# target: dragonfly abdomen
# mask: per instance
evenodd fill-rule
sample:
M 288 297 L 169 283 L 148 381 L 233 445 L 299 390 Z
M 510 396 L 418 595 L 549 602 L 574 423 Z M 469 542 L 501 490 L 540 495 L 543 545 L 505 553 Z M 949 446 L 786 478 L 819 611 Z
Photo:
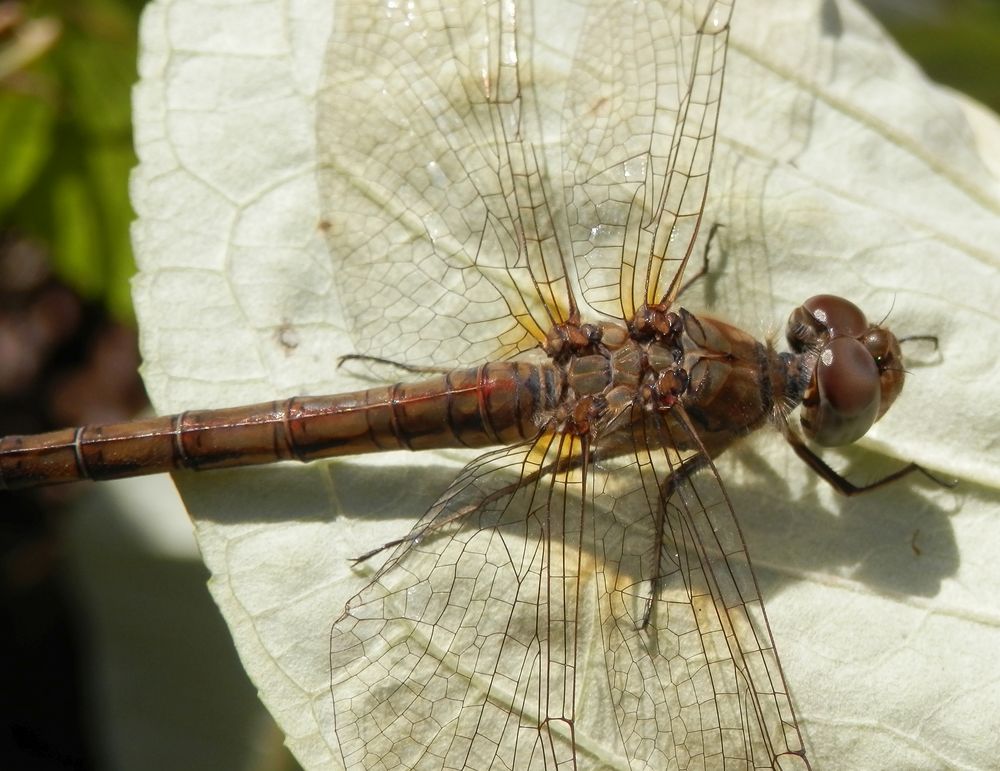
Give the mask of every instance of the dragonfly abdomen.
M 426 380 L 328 396 L 301 397 L 234 408 L 197 411 L 118 424 L 72 428 L 31 436 L 11 436 L 0 439 L 0 490 L 89 479 L 102 480 L 184 469 L 208 469 L 269 463 L 282 460 L 310 461 L 321 458 L 400 449 L 420 450 L 453 447 L 480 447 L 524 441 L 538 433 L 536 416 L 552 409 L 560 393 L 559 374 L 552 367 L 505 361 L 452 372 Z

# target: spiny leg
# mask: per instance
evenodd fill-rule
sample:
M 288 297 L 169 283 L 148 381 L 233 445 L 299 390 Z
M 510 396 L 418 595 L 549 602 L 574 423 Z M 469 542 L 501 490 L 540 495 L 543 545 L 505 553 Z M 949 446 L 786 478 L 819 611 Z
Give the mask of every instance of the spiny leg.
M 407 543 L 415 543 L 431 533 L 447 525 L 465 518 L 481 510 L 488 505 L 513 494 L 519 489 L 535 483 L 547 474 L 564 473 L 580 467 L 583 461 L 580 457 L 561 457 L 531 473 L 518 479 L 471 504 L 461 507 L 442 519 L 436 519 L 404 536 L 387 542 L 350 560 L 352 564 L 357 565 L 386 550 Z M 545 435 L 534 442 L 536 447 Z
M 415 374 L 420 374 L 435 375 L 446 374 L 450 371 L 448 368 L 428 367 L 419 367 L 380 357 L 361 354 L 347 354 L 337 358 L 337 368 L 342 367 L 347 361 L 360 361 L 388 366 L 407 372 Z
M 666 530 L 667 506 L 671 499 L 681 486 L 687 483 L 693 475 L 710 465 L 708 457 L 701 452 L 683 460 L 679 466 L 670 473 L 660 486 L 660 504 L 658 508 L 655 525 L 653 552 L 656 556 L 656 564 L 660 565 L 660 556 L 663 552 L 666 538 Z M 657 575 L 650 578 L 650 594 L 645 606 L 640 628 L 645 629 L 649 624 L 658 592 L 657 586 L 661 576 Z
M 702 261 L 702 265 L 698 271 L 684 282 L 679 291 L 677 297 L 679 300 L 692 285 L 709 274 L 710 270 L 710 263 L 709 254 L 712 243 L 719 229 L 726 226 L 723 223 L 715 222 L 710 227 L 703 252 Z
M 922 474 L 936 484 L 943 487 L 954 488 L 958 482 L 942 480 L 918 464 L 911 462 L 896 471 L 868 484 L 856 485 L 834 470 L 795 434 L 791 430 L 784 432 L 785 438 L 800 459 L 824 480 L 840 493 L 848 497 L 873 491 L 905 477 L 915 472 Z

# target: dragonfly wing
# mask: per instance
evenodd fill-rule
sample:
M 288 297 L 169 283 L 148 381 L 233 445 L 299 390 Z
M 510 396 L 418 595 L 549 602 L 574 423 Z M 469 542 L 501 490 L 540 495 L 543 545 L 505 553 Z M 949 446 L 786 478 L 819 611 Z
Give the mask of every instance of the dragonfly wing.
M 541 137 L 540 118 L 520 48 L 531 44 L 530 17 L 521 17 L 515 0 L 445 3 L 438 0 L 416 0 L 396 5 L 347 0 L 338 3 L 318 110 L 319 180 L 325 229 L 351 331 L 359 352 L 408 364 L 445 367 L 505 358 L 537 346 L 553 323 L 566 320 L 573 306 L 563 261 L 568 249 L 556 238 L 564 209 L 554 201 L 545 162 L 536 149 Z
M 469 465 L 333 627 L 331 649 L 336 732 L 346 767 L 553 769 L 559 767 L 653 769 L 688 768 L 807 768 L 770 633 L 739 531 L 721 488 L 710 475 L 672 485 L 686 460 L 637 440 L 631 450 L 592 460 L 579 437 L 545 432 L 535 443 L 488 453 Z M 664 432 L 662 423 L 643 430 Z
M 597 561 L 605 566 L 607 586 L 602 624 L 612 695 L 626 747 L 637 747 L 629 756 L 658 747 L 664 767 L 807 769 L 801 740 L 762 603 L 739 526 L 723 488 L 710 463 L 696 451 L 680 456 L 672 450 L 651 448 L 693 445 L 682 422 L 651 412 L 637 421 L 632 450 L 607 461 L 614 470 L 604 476 L 611 488 L 595 491 L 597 509 L 613 509 L 616 534 L 607 531 L 597 542 L 604 549 Z M 658 729 L 666 734 L 658 745 L 649 736 Z
M 583 297 L 595 310 L 629 320 L 638 305 L 675 299 L 702 220 L 718 118 L 732 2 L 716 0 L 667 0 L 641 3 L 595 3 L 579 45 L 564 109 L 563 132 L 567 145 L 566 182 L 573 249 Z
M 488 453 L 468 466 L 413 532 L 413 540 L 398 549 L 368 587 L 352 600 L 332 631 L 331 656 L 337 737 L 347 768 L 410 768 L 551 769 L 574 760 L 572 729 L 579 587 L 579 490 L 580 468 L 544 471 L 544 467 L 579 450 L 579 441 L 548 434 L 535 443 Z

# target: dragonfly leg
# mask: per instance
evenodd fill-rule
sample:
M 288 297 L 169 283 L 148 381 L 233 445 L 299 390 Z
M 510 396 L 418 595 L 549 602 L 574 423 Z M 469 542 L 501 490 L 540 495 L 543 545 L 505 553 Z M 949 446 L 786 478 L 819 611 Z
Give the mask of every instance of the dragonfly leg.
M 724 223 L 716 222 L 711 225 L 709 230 L 702 257 L 702 264 L 699 270 L 684 282 L 677 295 L 678 300 L 695 283 L 710 273 L 710 263 L 709 254 L 712 243 L 718 231 L 721 227 L 725 227 Z
M 359 361 L 390 366 L 406 372 L 417 374 L 427 374 L 432 375 L 447 374 L 451 371 L 447 368 L 429 367 L 419 367 L 392 360 L 379 357 L 362 354 L 347 354 L 337 358 L 337 366 L 338 370 L 346 361 Z
M 511 495 L 523 483 L 519 480 L 486 497 L 477 503 L 461 507 L 442 518 L 436 518 L 424 525 L 412 531 L 405 536 L 387 542 L 357 557 L 351 559 L 352 564 L 357 565 L 386 550 L 407 543 L 415 544 L 428 535 L 481 509 L 483 505 L 490 503 L 506 495 Z M 538 472 L 532 477 L 537 478 Z
M 896 481 L 915 472 L 919 472 L 939 486 L 950 488 L 955 487 L 958 482 L 942 480 L 921 466 L 912 462 L 874 482 L 862 485 L 856 485 L 834 470 L 796 435 L 791 430 L 784 433 L 786 439 L 800 459 L 804 461 L 809 467 L 841 494 L 849 497 L 855 495 L 870 492 Z
M 415 544 L 444 527 L 478 512 L 499 500 L 512 495 L 520 488 L 534 484 L 545 475 L 555 473 L 563 473 L 578 467 L 581 462 L 579 458 L 561 458 L 495 491 L 472 503 L 460 507 L 440 517 L 441 512 L 428 522 L 422 524 L 404 536 L 387 542 L 351 559 L 352 565 L 357 565 L 386 550 L 406 543 Z
M 910 335 L 898 338 L 897 341 L 901 344 L 908 342 L 912 342 L 916 341 L 921 342 L 930 342 L 932 345 L 934 350 L 937 351 L 939 347 L 939 338 L 935 335 L 918 334 L 920 335 Z
M 405 543 L 416 544 L 429 534 L 447 525 L 459 520 L 480 509 L 483 503 L 487 503 L 504 494 L 509 494 L 519 486 L 514 484 L 485 499 L 478 504 L 465 506 L 460 508 L 443 518 L 433 520 L 425 525 L 414 530 L 402 537 L 387 542 L 357 557 L 351 558 L 351 564 L 357 565 L 386 550 Z
M 709 458 L 701 452 L 682 461 L 678 468 L 674 469 L 661 486 L 661 504 L 655 525 L 654 544 L 654 553 L 658 555 L 662 554 L 666 537 L 665 523 L 666 519 L 666 507 L 670 500 L 681 486 L 688 482 L 693 475 L 709 465 Z M 657 584 L 660 580 L 660 575 L 650 578 L 650 593 L 644 608 L 640 629 L 645 629 L 650 621 L 658 592 Z

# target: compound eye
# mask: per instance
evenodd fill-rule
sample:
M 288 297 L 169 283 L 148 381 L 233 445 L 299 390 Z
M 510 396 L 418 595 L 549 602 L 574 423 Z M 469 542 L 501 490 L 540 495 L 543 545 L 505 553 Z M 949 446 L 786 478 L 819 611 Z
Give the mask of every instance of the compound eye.
M 857 306 L 845 299 L 834 295 L 818 295 L 808 299 L 791 314 L 786 331 L 786 336 L 790 346 L 797 353 L 820 344 L 832 338 L 841 336 L 860 337 L 870 327 L 863 313 Z
M 862 339 L 862 343 L 873 359 L 880 373 L 881 396 L 878 420 L 895 400 L 902 388 L 905 375 L 903 368 L 902 356 L 899 344 L 895 336 L 890 332 L 881 328 L 872 328 Z
M 817 295 L 806 301 L 803 306 L 828 332 L 831 337 L 849 336 L 858 337 L 865 333 L 869 326 L 867 319 L 861 310 L 855 305 L 846 299 L 832 295 Z
M 882 388 L 879 369 L 865 345 L 851 337 L 838 337 L 827 343 L 818 357 L 813 377 L 804 399 L 801 420 L 803 430 L 810 439 L 823 446 L 839 446 L 852 443 L 864 435 L 879 416 Z
M 880 369 L 893 364 L 893 354 L 891 341 L 895 343 L 895 338 L 890 333 L 883 329 L 876 327 L 872 327 L 862 338 L 862 343 L 876 362 Z

